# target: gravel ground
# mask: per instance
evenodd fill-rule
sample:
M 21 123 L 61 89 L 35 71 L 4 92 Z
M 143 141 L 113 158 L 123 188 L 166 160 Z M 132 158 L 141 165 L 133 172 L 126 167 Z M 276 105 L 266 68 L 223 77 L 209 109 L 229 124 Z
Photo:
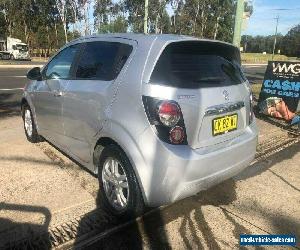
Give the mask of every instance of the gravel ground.
M 6 118 L 0 118 L 0 136 L 1 140 L 0 149 L 0 181 L 1 185 L 0 194 L 0 246 L 9 241 L 17 239 L 27 234 L 30 226 L 33 231 L 47 232 L 48 228 L 57 226 L 64 222 L 87 213 L 96 208 L 95 199 L 93 194 L 97 192 L 97 180 L 73 163 L 65 162 L 63 166 L 56 159 L 50 158 L 45 153 L 48 147 L 47 143 L 42 143 L 38 145 L 31 144 L 27 142 L 23 131 L 22 122 L 20 116 L 13 116 Z M 92 182 L 95 190 L 91 190 Z M 51 151 L 55 153 L 55 151 L 52 147 Z M 9 237 L 5 236 L 9 233 Z
M 300 177 L 299 165 L 300 159 L 300 141 L 292 146 L 252 165 L 239 175 L 208 190 L 164 208 L 156 211 L 152 214 L 141 219 L 115 234 L 93 243 L 85 245 L 85 249 L 240 249 L 239 242 L 239 234 L 295 234 L 299 243 L 300 233 L 300 187 L 299 183 Z M 259 139 L 261 145 L 274 137 L 289 137 L 285 132 L 262 121 L 258 121 L 261 132 Z M 266 249 L 285 249 L 282 247 L 266 247 Z M 264 249 L 262 246 L 254 249 Z
M 265 159 L 255 163 L 240 175 L 211 189 L 162 209 L 158 209 L 150 215 L 140 219 L 129 227 L 109 237 L 104 241 L 97 242 L 87 247 L 91 249 L 140 248 L 148 249 L 152 248 L 197 249 L 226 249 L 239 248 L 238 242 L 239 234 L 244 233 L 293 233 L 300 237 L 300 208 L 299 183 L 300 175 L 299 168 L 300 156 L 298 143 Z M 31 144 L 26 141 L 22 126 L 22 122 L 17 110 L 9 113 L 0 110 L 0 181 L 1 185 L 0 194 L 0 246 L 29 235 L 50 232 L 51 240 L 58 245 L 65 242 L 58 243 L 60 238 L 71 239 L 78 235 L 83 235 L 90 232 L 82 229 L 88 218 L 100 211 L 94 221 L 98 220 L 98 232 L 113 226 L 115 222 L 104 216 L 98 208 L 99 204 L 97 198 L 98 186 L 97 179 L 46 142 L 35 144 Z M 262 149 L 264 144 L 269 147 L 279 142 L 290 139 L 286 132 L 263 121 L 258 121 L 261 132 L 258 138 Z M 74 235 L 67 237 L 56 232 L 69 223 L 75 224 Z

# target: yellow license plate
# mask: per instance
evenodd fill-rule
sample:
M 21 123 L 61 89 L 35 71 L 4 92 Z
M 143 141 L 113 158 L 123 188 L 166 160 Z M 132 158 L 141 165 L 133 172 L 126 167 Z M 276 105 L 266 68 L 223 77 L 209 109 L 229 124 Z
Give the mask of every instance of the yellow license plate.
M 221 135 L 226 133 L 237 129 L 238 117 L 237 113 L 232 115 L 229 115 L 221 117 L 215 118 L 212 122 L 212 128 L 213 136 Z

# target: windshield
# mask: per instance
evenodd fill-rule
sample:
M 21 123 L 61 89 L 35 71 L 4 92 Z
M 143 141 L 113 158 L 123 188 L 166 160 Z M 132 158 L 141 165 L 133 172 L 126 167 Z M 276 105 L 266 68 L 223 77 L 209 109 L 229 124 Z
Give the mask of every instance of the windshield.
M 26 45 L 20 44 L 16 44 L 16 49 L 22 51 L 27 52 L 28 50 L 28 46 Z
M 240 84 L 246 80 L 241 70 L 239 53 L 236 48 L 225 44 L 209 42 L 205 41 L 206 42 L 185 42 L 173 43 L 167 46 L 161 55 L 155 67 L 150 80 L 151 84 L 157 84 L 185 88 L 192 88 L 207 87 L 231 85 Z

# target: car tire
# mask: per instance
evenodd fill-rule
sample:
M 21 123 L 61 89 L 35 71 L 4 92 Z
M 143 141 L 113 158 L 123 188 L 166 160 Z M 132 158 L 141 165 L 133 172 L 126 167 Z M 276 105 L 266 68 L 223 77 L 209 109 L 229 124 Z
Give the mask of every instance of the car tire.
M 43 141 L 41 137 L 39 135 L 37 131 L 35 123 L 33 117 L 32 112 L 29 106 L 28 105 L 24 105 L 22 108 L 22 115 L 24 128 L 26 137 L 28 138 L 26 139 L 32 143 L 35 143 Z
M 10 60 L 15 60 L 15 58 L 13 54 L 10 55 Z
M 134 218 L 140 215 L 144 212 L 144 203 L 141 191 L 135 174 L 129 159 L 120 147 L 116 145 L 108 145 L 103 150 L 101 154 L 98 166 L 99 194 L 99 205 L 102 206 L 105 211 L 120 219 Z M 114 171 L 112 171 L 112 166 L 115 166 Z M 114 172 L 115 178 L 112 177 L 113 173 Z M 126 181 L 128 189 L 122 187 L 126 187 Z M 108 192 L 110 188 L 112 192 Z M 106 177 L 110 174 L 109 178 Z M 115 170 L 117 166 L 118 170 Z

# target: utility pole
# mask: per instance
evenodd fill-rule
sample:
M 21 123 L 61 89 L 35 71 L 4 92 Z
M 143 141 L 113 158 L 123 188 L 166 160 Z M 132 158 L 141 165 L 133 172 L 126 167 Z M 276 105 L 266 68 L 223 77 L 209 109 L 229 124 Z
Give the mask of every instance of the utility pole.
M 148 0 L 145 0 L 145 5 L 144 20 L 144 33 L 147 34 L 148 34 Z
M 242 24 L 243 20 L 244 4 L 244 0 L 237 0 L 237 4 L 235 18 L 234 33 L 233 40 L 233 44 L 239 48 L 240 48 L 241 36 Z
M 273 50 L 272 57 L 272 61 L 273 61 L 275 53 L 276 46 L 277 40 L 278 22 L 279 24 L 279 15 L 277 15 L 276 19 L 275 17 L 276 21 L 276 26 L 274 38 Z

